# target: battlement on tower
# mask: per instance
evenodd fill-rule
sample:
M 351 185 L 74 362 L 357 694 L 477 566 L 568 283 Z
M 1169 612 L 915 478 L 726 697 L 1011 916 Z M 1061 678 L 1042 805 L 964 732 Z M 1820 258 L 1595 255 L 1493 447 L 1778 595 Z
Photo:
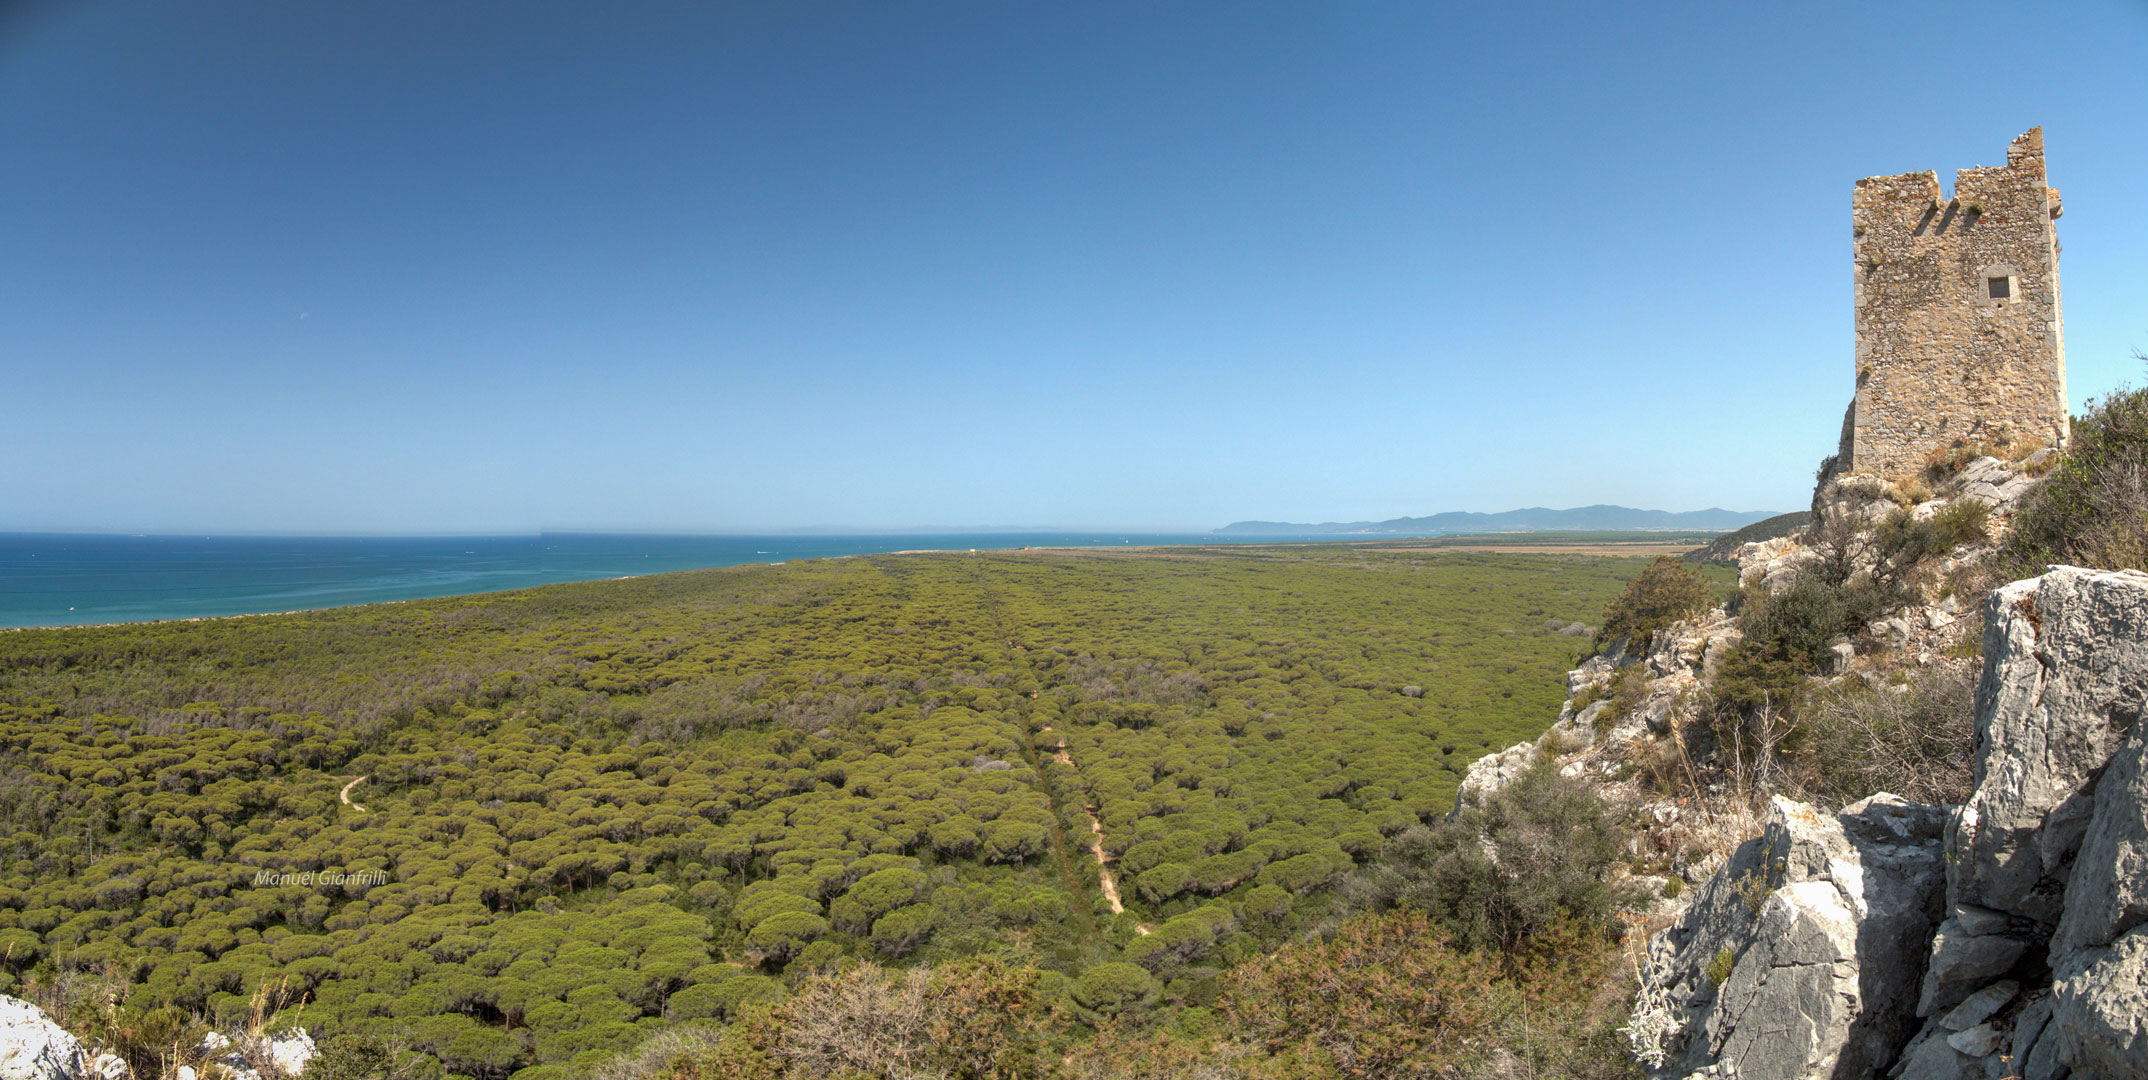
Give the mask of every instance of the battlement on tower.
M 1949 199 L 1932 171 L 1858 180 L 1852 200 L 1856 323 L 1856 397 L 1846 429 L 1841 465 L 1847 470 L 1889 475 L 1913 474 L 1935 451 L 1962 443 L 2001 448 L 2031 443 L 2063 445 L 2068 426 L 2055 221 L 2061 212 L 2058 191 L 2047 184 L 2042 131 L 2038 127 L 2013 140 L 2004 166 L 1962 169 Z

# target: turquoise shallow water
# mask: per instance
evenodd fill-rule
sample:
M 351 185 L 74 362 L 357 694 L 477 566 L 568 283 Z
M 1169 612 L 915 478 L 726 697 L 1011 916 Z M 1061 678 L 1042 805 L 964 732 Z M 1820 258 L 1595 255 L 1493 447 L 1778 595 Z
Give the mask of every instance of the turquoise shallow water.
M 0 533 L 0 627 L 70 625 L 272 612 L 433 597 L 716 566 L 904 550 L 1261 542 L 1315 537 L 1226 537 L 1209 534 L 1061 533 L 702 536 L 549 533 L 486 537 L 403 537 L 381 538 L 134 536 Z

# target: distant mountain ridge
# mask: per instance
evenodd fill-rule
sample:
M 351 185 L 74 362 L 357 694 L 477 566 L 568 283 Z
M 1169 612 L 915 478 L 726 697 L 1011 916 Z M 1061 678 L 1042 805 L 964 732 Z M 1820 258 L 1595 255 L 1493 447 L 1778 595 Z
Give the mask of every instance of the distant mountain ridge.
M 1638 509 L 1602 504 L 1566 509 L 1535 507 L 1496 513 L 1448 512 L 1422 517 L 1404 517 L 1384 521 L 1310 524 L 1263 521 L 1240 521 L 1218 529 L 1218 533 L 1255 534 L 1366 534 L 1371 535 L 1511 532 L 1518 531 L 1644 531 L 1677 530 L 1731 531 L 1777 515 L 1776 511 L 1730 511 L 1717 508 L 1683 512 Z

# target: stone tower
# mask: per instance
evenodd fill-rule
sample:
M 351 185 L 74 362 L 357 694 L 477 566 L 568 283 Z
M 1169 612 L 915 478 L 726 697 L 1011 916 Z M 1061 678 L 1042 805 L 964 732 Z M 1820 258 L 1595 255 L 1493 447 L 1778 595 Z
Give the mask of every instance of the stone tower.
M 1841 468 L 1886 476 L 1916 473 L 1936 449 L 1961 445 L 2063 445 L 2068 429 L 2055 219 L 2061 215 L 2059 192 L 2047 185 L 2042 129 L 2037 127 L 2012 141 L 2005 166 L 1959 170 L 1952 200 L 1945 199 L 1934 171 L 1860 179 L 1854 192 L 1856 395 L 1846 428 Z

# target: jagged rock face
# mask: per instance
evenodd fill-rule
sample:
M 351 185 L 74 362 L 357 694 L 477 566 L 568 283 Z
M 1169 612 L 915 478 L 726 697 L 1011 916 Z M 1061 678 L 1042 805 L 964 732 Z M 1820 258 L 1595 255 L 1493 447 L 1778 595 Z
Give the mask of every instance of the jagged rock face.
M 1940 494 L 1910 493 L 1869 474 L 1857 473 L 1829 479 L 1815 493 L 1813 522 L 1792 536 L 1746 545 L 1739 552 L 1741 587 L 1759 587 L 1773 596 L 1790 588 L 1803 575 L 1826 567 L 1834 578 L 1856 580 L 1882 572 L 1881 552 L 1874 544 L 1875 526 L 1906 507 L 1915 520 L 1926 521 L 1958 502 L 1975 501 L 1991 509 L 1993 521 L 2005 522 L 2037 484 L 2036 475 L 2056 457 L 2055 451 L 2040 451 L 2019 464 L 1988 457 L 1977 458 L 1939 484 Z M 1936 586 L 1961 566 L 1982 561 L 1991 549 L 1983 544 L 1941 558 L 1934 574 L 1923 586 L 1917 607 L 1900 612 L 1901 625 L 1879 627 L 1879 635 L 1897 650 L 1910 645 L 1915 622 L 1928 622 L 1930 631 L 1943 630 L 1956 612 L 1937 609 L 1943 600 Z
M 1642 655 L 1634 655 L 1623 639 L 1568 673 L 1569 697 L 1551 731 L 1564 744 L 1615 750 L 1651 734 L 1668 734 L 1692 718 L 1704 680 L 1711 677 L 1727 651 L 1743 637 L 1730 616 L 1720 606 L 1674 624 L 1653 636 Z M 1622 670 L 1638 664 L 1648 682 L 1645 695 L 1629 712 L 1608 724 L 1600 722 L 1609 703 L 1599 699 L 1577 710 L 1573 699 L 1586 691 L 1605 692 Z
M 2148 727 L 2138 720 L 2148 696 L 2148 575 L 2055 567 L 2040 578 L 2010 584 L 1991 595 L 1986 612 L 1985 672 L 1977 694 L 1977 788 L 1948 822 L 1948 916 L 1936 935 L 1919 996 L 1918 1013 L 1928 1020 L 1894 1074 L 1904 1080 L 2016 1076 L 2029 1080 L 2148 1078 Z
M 2014 583 L 1995 591 L 1988 604 L 1984 645 L 1986 669 L 1977 694 L 1979 755 L 1976 790 L 1951 823 L 1950 903 L 1977 905 L 2055 925 L 2061 915 L 2066 874 L 2094 810 L 2092 782 L 2128 735 L 2148 698 L 2148 575 L 2057 568 L 2040 578 Z
M 81 1080 L 84 1076 L 84 1056 L 78 1041 L 33 1004 L 0 994 L 0 1080 Z
M 2094 807 L 2067 885 L 2063 911 L 2051 944 L 2053 953 L 2066 954 L 2113 942 L 2128 931 L 2148 921 L 2148 724 L 2135 723 L 2126 744 L 2110 758 L 2096 784 Z
M 1692 912 L 1653 942 L 1642 1002 L 1668 998 L 1682 1010 L 1661 1075 L 1733 1070 L 1741 1077 L 1891 1077 L 1903 1080 L 2018 1077 L 2022 1080 L 2116 1080 L 2148 1077 L 2148 725 L 2138 722 L 2148 702 L 2148 574 L 2054 567 L 2042 577 L 1997 589 L 1986 606 L 1984 674 L 1976 696 L 1978 749 L 1976 787 L 1965 804 L 1944 813 L 1944 920 L 1932 929 L 1935 870 L 1909 839 L 1943 810 L 1873 799 L 1840 815 L 1841 837 L 1859 857 L 1847 863 L 1824 820 L 1779 799 L 1766 832 L 1702 888 Z M 1720 990 L 1711 994 L 1704 967 L 1726 950 L 1737 958 Z M 1880 854 L 1875 816 L 1900 840 Z M 1765 896 L 1742 921 L 1736 900 Z M 1854 942 L 1845 937 L 1843 910 L 1856 913 Z M 1833 884 L 1840 901 L 1811 883 Z
M 1891 1062 L 1916 1025 L 1913 1008 L 1927 944 L 1938 916 L 1945 878 L 1940 851 L 1942 811 L 1881 794 L 1833 816 L 1782 798 L 1773 801 L 1763 837 L 1747 842 L 1708 883 L 1678 923 L 1653 940 L 1642 995 L 1645 1008 L 1661 1011 L 1653 1032 L 1636 1018 L 1635 1043 L 1653 1041 L 1661 1056 L 1658 1075 L 1733 1074 L 1745 1080 L 1780 1080 L 1867 1075 Z
M 2050 957 L 2056 979 L 2053 996 L 2059 1060 L 2073 1067 L 2076 1076 L 2148 1076 L 2148 724 L 2135 723 L 2124 746 L 2113 755 L 2096 784 L 2094 807 L 2066 885 L 2064 910 L 2051 942 Z
M 1955 480 L 1962 497 L 1975 499 L 1997 510 L 2011 509 L 2035 485 L 2036 479 L 2023 470 L 1991 457 L 1980 457 L 1962 468 Z M 2040 465 L 2056 456 L 2056 451 L 2049 451 L 2049 456 L 2035 462 Z M 2037 455 L 2044 455 L 2048 451 L 2039 451 Z
M 2054 988 L 2053 1024 L 2057 1041 L 2056 1058 L 2082 1080 L 2148 1076 L 2148 928 L 2135 928 L 2106 947 L 2085 949 L 2064 957 Z
M 1483 799 L 1513 783 L 1531 768 L 1539 757 L 1534 743 L 1523 742 L 1496 753 L 1482 757 L 1472 764 L 1460 784 L 1457 793 L 1456 806 L 1457 812 L 1466 804 Z

